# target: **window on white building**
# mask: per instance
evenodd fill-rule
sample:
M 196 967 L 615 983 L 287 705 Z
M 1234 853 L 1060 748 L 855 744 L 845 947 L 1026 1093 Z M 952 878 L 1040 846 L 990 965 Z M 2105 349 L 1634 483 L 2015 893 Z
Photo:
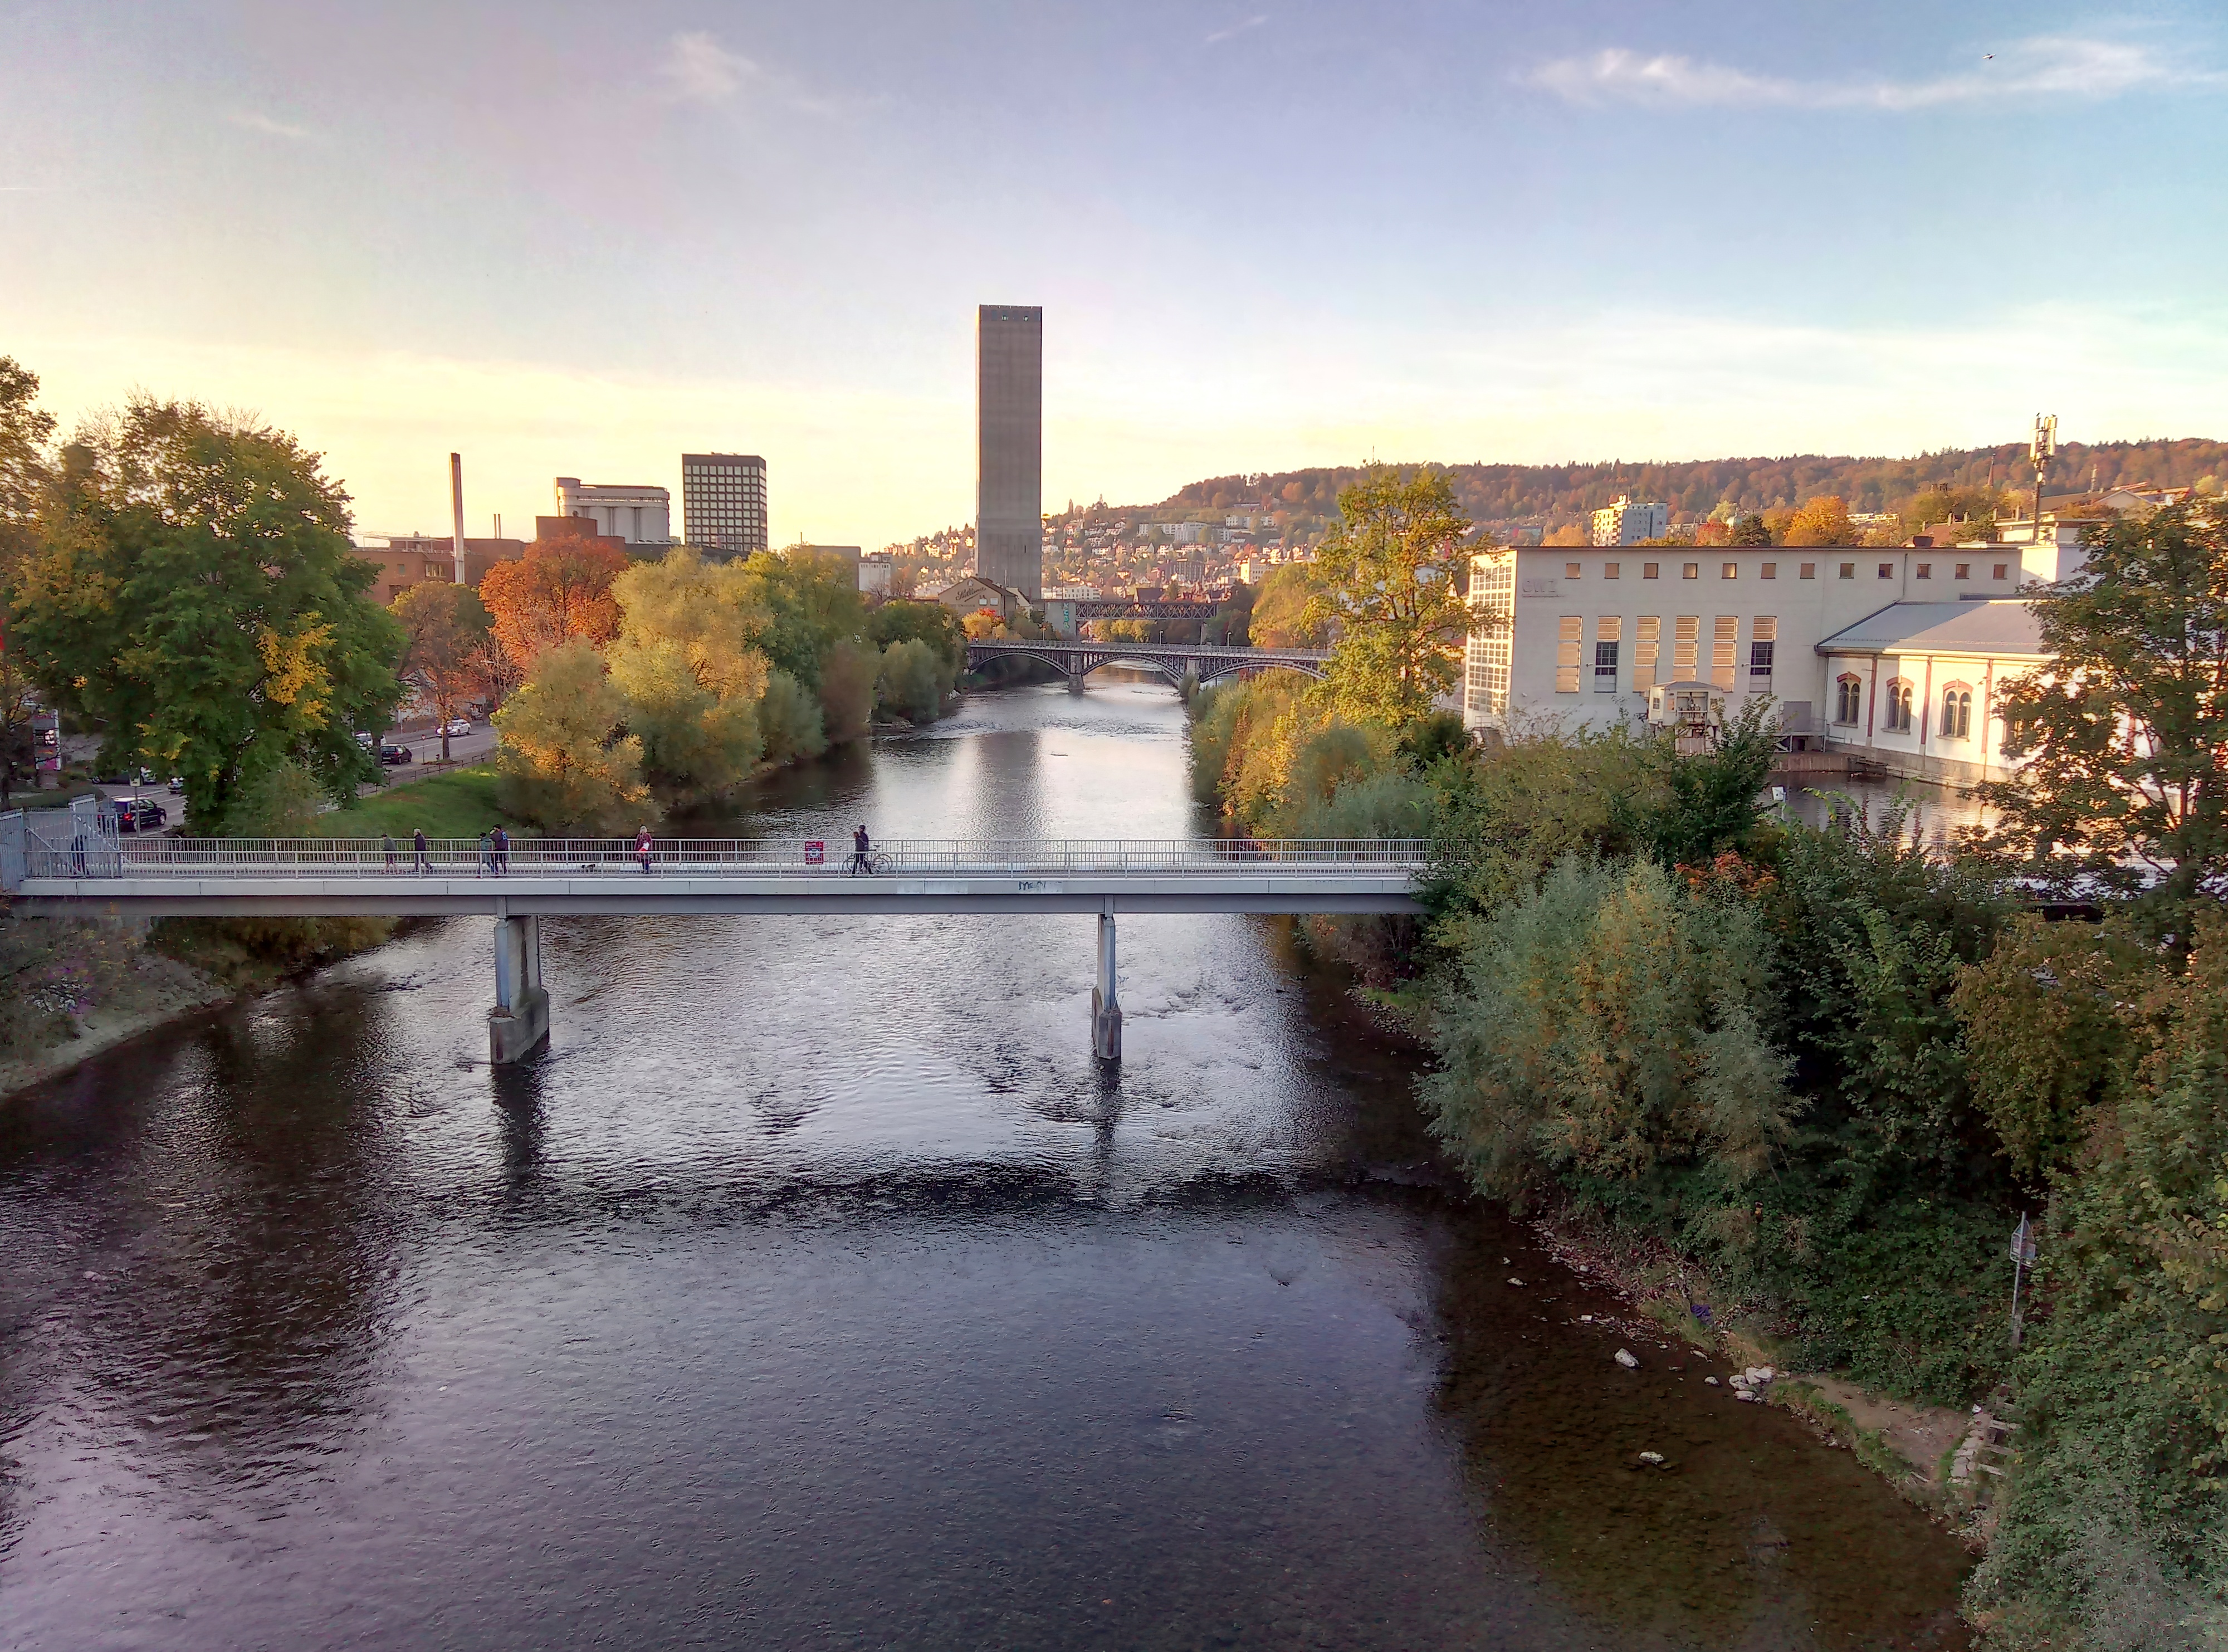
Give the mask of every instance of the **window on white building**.
M 1943 738 L 1962 740 L 1970 738 L 1973 694 L 1969 686 L 1960 683 L 1953 683 L 1945 687 L 1942 705 L 1939 732 Z
M 1886 710 L 1885 727 L 1889 732 L 1910 733 L 1914 726 L 1913 706 L 1913 684 L 1908 680 L 1895 677 L 1886 684 Z
M 1855 675 L 1845 674 L 1837 678 L 1834 720 L 1837 725 L 1853 726 L 1860 720 L 1861 707 L 1861 679 Z

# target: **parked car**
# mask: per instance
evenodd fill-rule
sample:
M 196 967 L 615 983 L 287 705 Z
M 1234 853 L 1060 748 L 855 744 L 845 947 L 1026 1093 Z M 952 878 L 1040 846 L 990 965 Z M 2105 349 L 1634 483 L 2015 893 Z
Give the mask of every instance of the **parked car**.
M 407 765 L 414 760 L 412 750 L 408 746 L 382 742 L 379 747 L 379 761 L 382 765 L 390 766 Z
M 148 797 L 112 798 L 111 806 L 115 812 L 118 831 L 139 833 L 163 830 L 167 823 L 167 815 L 161 804 Z
M 458 718 L 451 720 L 445 730 L 445 733 L 451 737 L 467 735 L 472 732 L 473 725 L 468 719 Z

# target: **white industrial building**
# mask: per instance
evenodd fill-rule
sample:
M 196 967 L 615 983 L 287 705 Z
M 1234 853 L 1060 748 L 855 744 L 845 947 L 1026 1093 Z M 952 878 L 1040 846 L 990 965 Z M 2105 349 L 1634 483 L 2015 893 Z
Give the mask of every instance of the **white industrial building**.
M 1596 729 L 1649 718 L 1651 696 L 1683 684 L 1737 711 L 1744 697 L 1770 694 L 1781 708 L 1784 730 L 1814 748 L 1864 754 L 1905 775 L 1967 783 L 2006 773 L 1995 696 L 2001 682 L 2041 660 L 2033 607 L 2017 594 L 2028 585 L 2070 577 L 2085 560 L 2078 524 L 2046 522 L 2040 542 L 1891 547 L 1648 547 L 1619 554 L 1615 547 L 1525 547 L 1484 551 L 1473 558 L 1469 604 L 1501 621 L 1469 637 L 1462 688 L 1464 722 L 1475 729 L 1543 717 Z
M 596 532 L 635 545 L 664 546 L 674 542 L 670 532 L 670 496 L 668 489 L 654 485 L 585 484 L 577 477 L 560 477 L 554 479 L 558 515 L 591 521 Z

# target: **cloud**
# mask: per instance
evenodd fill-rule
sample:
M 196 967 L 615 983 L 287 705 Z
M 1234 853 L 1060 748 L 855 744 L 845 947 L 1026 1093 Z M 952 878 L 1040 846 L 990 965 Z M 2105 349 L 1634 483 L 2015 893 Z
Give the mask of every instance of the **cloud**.
M 808 113 L 831 114 L 840 112 L 841 101 L 815 94 L 789 77 L 772 71 L 753 60 L 724 48 L 709 32 L 697 31 L 674 35 L 659 67 L 675 100 L 713 105 L 728 102 L 747 88 L 760 97 Z
M 1777 106 L 1900 111 L 2042 95 L 2110 98 L 2144 86 L 2223 86 L 2228 75 L 2180 67 L 2142 44 L 2071 36 L 2038 36 L 2008 45 L 1965 72 L 1917 80 L 1806 80 L 1759 74 L 1672 53 L 1649 56 L 1622 48 L 1545 63 L 1521 77 L 1523 81 L 1584 106 L 1622 103 L 1668 106 Z
M 232 124 L 265 135 L 294 140 L 306 139 L 312 135 L 307 128 L 278 120 L 256 112 L 233 111 L 228 112 L 224 118 Z
M 753 61 L 727 50 L 707 32 L 678 34 L 671 40 L 661 69 L 677 97 L 684 100 L 710 103 L 724 101 L 735 94 L 747 80 L 758 79 L 762 73 Z
M 1268 14 L 1259 14 L 1246 18 L 1238 23 L 1210 34 L 1205 38 L 1204 44 L 1211 46 L 1227 41 L 1245 32 L 1265 24 L 1269 20 Z

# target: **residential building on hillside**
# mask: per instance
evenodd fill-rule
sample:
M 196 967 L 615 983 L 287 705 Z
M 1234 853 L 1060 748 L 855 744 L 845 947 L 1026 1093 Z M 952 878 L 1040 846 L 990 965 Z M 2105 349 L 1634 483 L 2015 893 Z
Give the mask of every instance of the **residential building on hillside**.
M 585 484 L 577 477 L 558 477 L 554 483 L 558 515 L 590 521 L 600 534 L 620 540 L 629 546 L 671 544 L 669 490 L 654 485 Z
M 712 452 L 682 454 L 683 540 L 691 546 L 730 556 L 748 554 L 768 548 L 766 462 L 759 456 Z
M 1621 495 L 1609 506 L 1592 512 L 1591 542 L 1597 546 L 1623 546 L 1663 536 L 1668 530 L 1670 511 L 1667 503 L 1635 502 Z
M 1035 600 L 1042 589 L 1041 433 L 1043 311 L 1040 306 L 985 305 L 978 309 L 978 499 L 975 573 L 981 579 Z
M 1479 625 L 1466 645 L 1462 696 L 1465 724 L 1482 728 L 1538 716 L 1598 729 L 1647 717 L 1651 691 L 1677 684 L 1706 685 L 1722 695 L 1730 713 L 1748 695 L 1769 694 L 1780 704 L 1788 732 L 1818 736 L 1828 749 L 1862 749 L 1904 773 L 1962 774 L 1950 765 L 2000 765 L 2001 722 L 1993 723 L 1993 683 L 2028 663 L 2033 621 L 2018 593 L 2030 584 L 2070 577 L 2084 555 L 2073 525 L 2039 543 L 1893 547 L 1653 547 L 1604 556 L 1604 547 L 1502 547 L 1473 556 L 1469 604 L 1495 623 Z M 1871 696 L 1892 681 L 1911 691 L 1913 725 L 1847 716 L 1844 677 L 1853 673 Z M 1950 682 L 1978 693 L 1975 733 L 1944 737 L 1922 714 L 1929 695 Z M 1983 618 L 1944 629 L 1946 615 L 1967 611 Z M 1872 662 L 1859 668 L 1830 663 L 1853 656 Z M 1943 740 L 1975 742 L 1946 752 Z M 1945 677 L 1925 663 L 1938 654 Z
M 1030 604 L 1021 593 L 976 575 L 965 576 L 935 593 L 935 599 L 960 617 L 988 610 L 1003 620 L 1028 611 Z

